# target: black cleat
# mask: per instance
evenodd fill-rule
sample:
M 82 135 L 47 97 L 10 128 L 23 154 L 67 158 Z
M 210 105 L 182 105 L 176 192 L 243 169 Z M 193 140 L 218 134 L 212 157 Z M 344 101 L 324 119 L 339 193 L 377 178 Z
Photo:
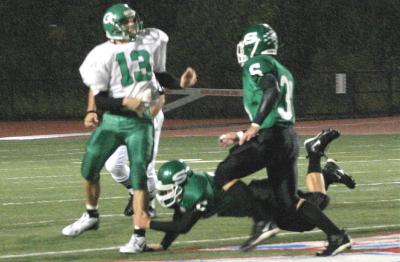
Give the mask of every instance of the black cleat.
M 240 246 L 240 250 L 246 252 L 250 251 L 255 248 L 258 244 L 267 239 L 275 235 L 279 232 L 279 227 L 278 229 L 277 225 L 273 222 L 260 221 L 254 224 L 252 234 L 250 238 Z
M 328 130 L 324 130 L 320 132 L 317 136 L 305 140 L 304 145 L 307 153 L 307 157 L 309 157 L 311 153 L 312 154 L 319 154 L 320 156 L 324 156 L 325 154 L 325 150 L 329 143 L 340 136 L 340 134 L 337 130 L 329 129 Z
M 133 195 L 131 194 L 129 194 L 129 197 L 128 202 L 124 210 L 124 215 L 127 216 L 132 216 L 134 214 L 133 207 Z
M 124 215 L 127 216 L 132 216 L 134 213 L 134 211 L 132 207 L 133 205 L 133 198 L 134 198 L 132 194 L 129 194 L 129 197 L 128 202 L 124 210 Z M 153 218 L 157 216 L 157 214 L 154 206 L 149 205 L 148 209 L 148 213 L 151 218 Z
M 339 234 L 328 236 L 328 245 L 325 250 L 321 251 L 316 254 L 318 256 L 333 256 L 347 249 L 350 249 L 352 244 L 351 238 L 349 236 L 343 229 Z
M 157 216 L 157 212 L 156 212 L 155 208 L 154 208 L 150 206 L 148 208 L 148 214 L 150 217 L 151 218 L 155 218 Z
M 350 189 L 354 189 L 356 185 L 355 179 L 353 177 L 349 175 L 340 168 L 334 159 L 328 159 L 322 171 L 326 181 L 330 181 L 332 183 L 340 183 L 345 185 Z

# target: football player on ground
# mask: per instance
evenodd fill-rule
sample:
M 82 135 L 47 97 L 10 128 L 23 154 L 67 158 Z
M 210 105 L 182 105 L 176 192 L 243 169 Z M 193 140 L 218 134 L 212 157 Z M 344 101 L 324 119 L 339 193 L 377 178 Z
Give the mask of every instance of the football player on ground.
M 268 214 L 264 214 L 247 187 L 240 179 L 263 169 L 267 171 L 268 176 L 273 186 L 274 194 L 281 209 L 286 216 L 295 217 L 300 216 L 314 224 L 327 235 L 329 245 L 327 249 L 318 255 L 327 256 L 335 254 L 351 246 L 350 239 L 344 230 L 339 229 L 317 206 L 297 196 L 297 168 L 298 148 L 297 135 L 293 127 L 295 122 L 294 99 L 295 82 L 289 70 L 276 59 L 278 48 L 278 39 L 275 31 L 268 24 L 255 24 L 246 29 L 237 47 L 237 53 L 238 61 L 243 70 L 242 78 L 244 107 L 249 116 L 251 124 L 245 132 L 230 132 L 222 135 L 222 144 L 228 144 L 237 143 L 238 145 L 232 148 L 229 154 L 218 166 L 215 172 L 215 183 L 234 199 L 239 205 L 249 205 L 254 223 L 250 238 L 242 244 L 241 250 L 248 251 L 254 247 L 268 230 L 269 224 Z M 321 153 L 317 150 L 319 146 L 314 145 L 309 154 L 310 161 L 309 173 L 321 173 L 319 162 Z M 335 134 L 330 133 L 329 139 L 333 139 Z
M 132 253 L 141 252 L 146 245 L 145 236 L 145 230 L 140 229 L 137 225 L 148 216 L 147 211 L 148 196 L 147 183 L 147 168 L 152 159 L 154 130 L 153 125 L 153 109 L 163 106 L 163 98 L 160 94 L 161 87 L 155 76 L 155 72 L 165 72 L 166 46 L 169 37 L 159 29 L 151 28 L 143 29 L 143 25 L 135 11 L 126 4 L 116 4 L 108 8 L 103 18 L 103 25 L 108 41 L 95 47 L 87 56 L 79 69 L 84 83 L 89 86 L 94 97 L 96 108 L 104 112 L 100 125 L 95 129 L 87 143 L 81 171 L 84 178 L 84 188 L 86 196 L 86 210 L 80 219 L 63 229 L 62 233 L 67 236 L 75 236 L 86 230 L 97 229 L 99 224 L 98 202 L 100 191 L 100 172 L 106 161 L 119 146 L 126 145 L 129 161 L 130 179 L 134 193 L 134 200 L 133 233 L 128 243 L 120 248 L 120 253 Z
M 156 187 L 158 191 L 157 198 L 162 206 L 174 209 L 173 221 L 165 222 L 150 220 L 141 227 L 167 232 L 160 244 L 147 247 L 146 251 L 157 251 L 166 250 L 180 234 L 189 232 L 198 220 L 202 218 L 207 218 L 214 215 L 239 217 L 252 215 L 248 205 L 242 206 L 237 204 L 229 195 L 216 187 L 213 173 L 205 172 L 193 172 L 190 167 L 183 162 L 178 160 L 174 160 L 166 163 L 161 166 L 158 173 L 158 181 Z M 253 180 L 249 185 L 250 191 L 254 198 L 267 213 L 273 214 L 270 222 L 270 229 L 267 235 L 264 235 L 260 242 L 280 231 L 277 226 L 281 229 L 298 232 L 309 231 L 313 229 L 316 225 L 310 223 L 302 217 L 288 217 L 284 216 L 274 194 L 270 179 L 263 179 L 261 180 Z M 354 179 L 343 171 L 332 158 L 328 160 L 322 172 L 322 176 L 328 186 L 333 183 L 341 183 L 352 189 L 356 186 Z M 319 192 L 304 192 L 298 189 L 298 194 L 303 198 L 311 202 L 320 208 L 325 209 L 329 202 L 329 198 L 326 194 Z M 327 134 L 334 131 L 326 131 L 314 138 L 314 142 L 326 139 Z

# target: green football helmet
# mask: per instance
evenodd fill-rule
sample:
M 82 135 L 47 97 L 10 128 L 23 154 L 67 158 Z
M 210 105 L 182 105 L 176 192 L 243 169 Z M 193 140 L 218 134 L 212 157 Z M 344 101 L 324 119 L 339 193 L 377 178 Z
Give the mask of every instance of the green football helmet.
M 191 168 L 182 161 L 178 160 L 173 160 L 163 164 L 160 168 L 157 174 L 157 178 L 158 180 L 156 184 L 157 193 L 156 196 L 160 204 L 164 207 L 170 207 L 177 203 L 181 202 L 181 196 L 183 192 L 183 186 L 186 182 L 188 178 L 192 173 Z
M 278 41 L 276 33 L 268 24 L 258 24 L 250 26 L 246 29 L 243 35 L 242 40 L 238 43 L 237 48 L 237 56 L 238 62 L 242 67 L 248 59 L 258 55 L 264 54 L 271 55 L 277 55 L 278 45 Z
M 126 4 L 116 4 L 108 8 L 103 18 L 103 28 L 106 34 L 107 38 L 114 40 L 133 40 L 142 32 L 143 28 L 143 23 L 139 18 L 135 11 Z

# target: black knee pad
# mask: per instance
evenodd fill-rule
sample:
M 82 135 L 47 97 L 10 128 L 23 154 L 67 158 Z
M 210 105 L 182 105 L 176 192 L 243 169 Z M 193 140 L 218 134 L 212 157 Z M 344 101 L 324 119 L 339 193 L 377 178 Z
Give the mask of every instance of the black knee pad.
M 328 206 L 330 199 L 328 195 L 318 192 L 309 192 L 304 194 L 304 198 L 311 203 L 323 210 Z
M 323 210 L 329 205 L 330 201 L 330 199 L 328 195 L 324 194 L 321 194 L 324 196 L 323 200 L 320 204 L 319 206 L 321 210 Z
M 217 188 L 220 189 L 227 183 L 231 181 L 233 179 L 230 179 L 228 175 L 229 175 L 228 172 L 226 172 L 222 161 L 222 163 L 219 164 L 215 172 L 215 174 L 214 181 Z

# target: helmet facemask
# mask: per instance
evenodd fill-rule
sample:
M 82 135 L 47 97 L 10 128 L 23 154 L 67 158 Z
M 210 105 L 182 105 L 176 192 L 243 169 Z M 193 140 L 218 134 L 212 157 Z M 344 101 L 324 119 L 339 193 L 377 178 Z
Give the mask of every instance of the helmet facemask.
M 242 66 L 247 62 L 248 58 L 244 52 L 244 43 L 245 42 L 241 41 L 237 44 L 237 56 L 238 64 L 239 62 L 240 66 Z
M 190 175 L 192 175 L 192 169 L 183 162 L 179 160 L 173 160 L 163 164 L 159 169 L 157 175 L 157 180 L 156 186 L 157 192 L 156 196 L 161 205 L 165 207 L 171 207 L 175 204 L 179 203 L 182 199 L 182 195 L 184 190 L 183 187 L 187 180 Z
M 159 202 L 162 206 L 167 208 L 172 207 L 175 203 L 179 203 L 181 199 L 181 196 L 183 192 L 183 188 L 179 185 L 172 184 L 164 185 L 160 182 L 158 181 L 156 185 L 157 192 L 156 197 Z

